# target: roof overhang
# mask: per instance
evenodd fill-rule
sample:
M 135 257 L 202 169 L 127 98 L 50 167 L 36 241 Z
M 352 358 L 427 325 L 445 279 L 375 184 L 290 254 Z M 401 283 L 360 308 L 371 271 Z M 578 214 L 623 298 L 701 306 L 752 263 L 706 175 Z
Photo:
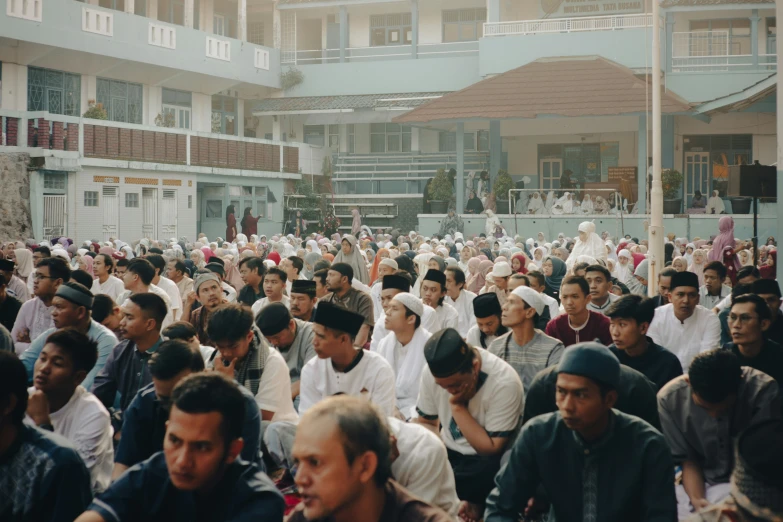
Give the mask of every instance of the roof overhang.
M 746 109 L 754 104 L 775 93 L 777 88 L 777 73 L 776 73 L 763 80 L 741 91 L 703 103 L 695 108 L 697 114 L 713 115 L 719 113 L 738 112 Z
M 326 96 L 314 97 L 291 97 L 269 98 L 256 102 L 252 112 L 254 116 L 304 115 L 323 114 L 365 113 L 373 111 L 387 113 L 397 113 L 409 111 L 423 104 L 442 97 L 446 92 L 425 92 L 419 93 Z

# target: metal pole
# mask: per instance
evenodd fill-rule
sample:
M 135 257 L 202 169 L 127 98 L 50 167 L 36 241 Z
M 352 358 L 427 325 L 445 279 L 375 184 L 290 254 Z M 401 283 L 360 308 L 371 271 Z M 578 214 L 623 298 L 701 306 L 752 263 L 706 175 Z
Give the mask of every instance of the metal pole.
M 757 220 L 758 214 L 758 197 L 753 197 L 753 207 L 754 211 L 753 216 L 753 236 L 752 240 L 754 253 L 753 254 L 753 265 L 758 267 L 758 224 Z
M 653 177 L 650 202 L 651 225 L 649 229 L 649 250 L 650 256 L 648 284 L 648 294 L 651 298 L 657 294 L 657 280 L 659 272 L 663 270 L 664 258 L 663 198 L 661 177 L 661 48 L 660 33 L 661 29 L 660 16 L 660 0 L 653 0 L 652 5 L 652 126 L 652 155 Z M 646 178 L 646 172 L 641 174 Z
M 777 89 L 776 99 L 778 112 L 777 123 L 777 201 L 776 209 L 777 219 L 777 231 L 775 238 L 778 243 L 783 239 L 783 117 L 780 117 L 780 111 L 783 106 L 783 89 Z M 777 53 L 777 62 L 778 70 L 782 70 L 783 64 L 783 38 L 778 38 L 776 43 Z M 783 2 L 776 2 L 776 11 L 778 19 L 783 19 Z

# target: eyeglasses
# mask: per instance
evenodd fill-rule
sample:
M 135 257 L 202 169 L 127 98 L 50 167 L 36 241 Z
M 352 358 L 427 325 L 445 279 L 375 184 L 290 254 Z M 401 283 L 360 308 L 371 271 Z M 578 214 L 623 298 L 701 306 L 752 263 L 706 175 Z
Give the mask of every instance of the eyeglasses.
M 49 276 L 45 276 L 38 273 L 37 273 L 33 275 L 33 279 L 36 281 L 39 281 L 45 279 L 56 279 L 56 278 Z
M 728 317 L 728 322 L 733 323 L 739 322 L 741 324 L 746 324 L 751 322 L 756 319 L 756 316 L 748 314 L 734 315 L 736 314 L 730 314 Z

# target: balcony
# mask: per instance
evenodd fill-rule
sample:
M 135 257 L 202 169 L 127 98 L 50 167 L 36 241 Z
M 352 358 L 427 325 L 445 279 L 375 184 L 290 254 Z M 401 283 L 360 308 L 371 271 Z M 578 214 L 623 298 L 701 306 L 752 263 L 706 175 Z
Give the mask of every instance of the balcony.
M 14 54 L 22 65 L 33 65 L 83 74 L 100 74 L 108 68 L 120 75 L 132 76 L 124 79 L 154 84 L 166 82 L 165 86 L 214 94 L 219 91 L 244 85 L 249 89 L 261 86 L 279 89 L 279 51 L 274 49 L 177 25 L 71 0 L 60 0 L 52 2 L 7 0 L 7 11 L 0 15 L 0 48 L 5 47 Z M 114 66 L 124 63 L 123 68 Z
M 422 44 L 415 47 L 410 45 L 345 48 L 345 62 L 386 61 L 390 60 L 462 57 L 476 56 L 480 50 L 478 41 L 448 43 Z M 295 51 L 283 53 L 282 60 L 282 65 L 303 65 L 333 63 L 341 62 L 340 49 L 325 49 L 323 50 L 309 50 Z
M 480 42 L 480 73 L 482 77 L 494 74 L 499 74 L 542 58 L 592 55 L 601 56 L 633 69 L 649 68 L 650 59 L 645 50 L 650 47 L 652 19 L 650 14 L 625 15 L 510 21 L 484 24 L 484 37 Z
M 277 177 L 294 178 L 299 174 L 320 175 L 323 159 L 329 153 L 329 149 L 298 143 L 288 143 L 207 133 L 64 116 L 42 112 L 19 112 L 1 110 L 0 115 L 0 152 L 26 152 L 35 157 L 54 158 L 76 161 L 81 165 L 100 165 L 128 169 L 131 163 L 136 164 L 134 168 L 202 173 L 235 174 L 237 170 L 250 172 L 242 175 L 259 176 L 256 172 L 279 173 Z

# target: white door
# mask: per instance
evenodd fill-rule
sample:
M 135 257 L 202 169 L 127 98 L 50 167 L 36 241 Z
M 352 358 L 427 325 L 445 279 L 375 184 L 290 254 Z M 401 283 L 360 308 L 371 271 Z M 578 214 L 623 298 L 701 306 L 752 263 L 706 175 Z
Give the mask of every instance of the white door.
M 707 199 L 711 196 L 709 185 L 711 172 L 709 159 L 710 155 L 708 152 L 690 152 L 685 154 L 685 200 L 686 208 L 690 208 L 696 189 Z
M 177 238 L 177 194 L 176 190 L 164 189 L 161 202 L 160 223 L 161 237 L 165 239 L 172 238 Z
M 559 188 L 559 182 L 562 172 L 562 166 L 563 162 L 562 159 L 542 159 L 540 162 L 540 169 L 541 177 L 540 188 L 546 190 L 554 190 Z
M 65 227 L 66 195 L 44 195 L 43 240 L 51 240 L 52 238 L 66 235 Z
M 115 186 L 104 186 L 102 192 L 104 213 L 103 228 L 103 239 L 107 240 L 118 237 L 119 216 L 119 187 Z
M 142 209 L 143 213 L 142 236 L 148 238 L 153 238 L 157 229 L 158 214 L 157 207 L 157 189 L 151 188 L 143 188 L 142 193 Z
M 226 20 L 224 15 L 215 14 L 213 20 L 213 32 L 215 35 L 226 36 Z

